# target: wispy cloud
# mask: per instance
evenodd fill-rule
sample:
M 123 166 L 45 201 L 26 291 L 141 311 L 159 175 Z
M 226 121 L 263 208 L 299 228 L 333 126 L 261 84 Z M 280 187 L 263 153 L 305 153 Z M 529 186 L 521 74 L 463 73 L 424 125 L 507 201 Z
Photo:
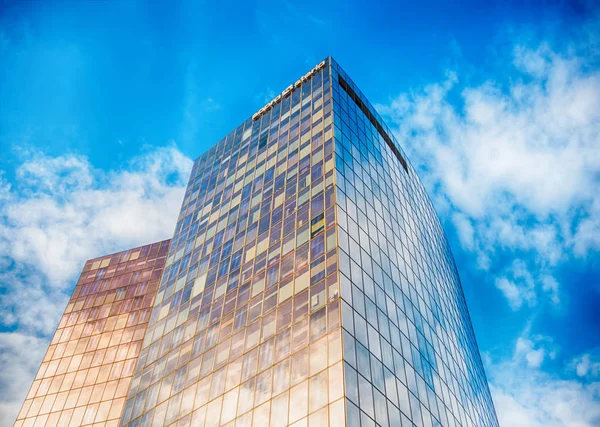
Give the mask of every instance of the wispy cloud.
M 464 248 L 476 254 L 480 269 L 503 272 L 496 279 L 496 286 L 505 296 L 513 309 L 534 305 L 541 296 L 555 304 L 560 304 L 561 286 L 553 274 L 553 268 L 571 257 L 583 257 L 600 249 L 600 170 L 600 72 L 595 60 L 594 45 L 586 41 L 575 50 L 555 51 L 547 43 L 536 46 L 516 45 L 508 57 L 512 64 L 509 75 L 474 86 L 461 85 L 458 72 L 449 72 L 445 82 L 430 85 L 409 95 L 404 94 L 378 107 L 394 124 L 396 134 L 431 190 L 437 206 L 454 225 Z M 502 265 L 507 258 L 519 260 Z
M 199 87 L 196 74 L 197 72 L 197 66 L 193 61 L 187 66 L 185 81 L 185 95 L 184 100 L 182 129 L 181 131 L 183 144 L 192 146 L 197 140 L 201 120 L 206 120 L 207 113 L 213 113 L 222 110 L 222 105 L 212 97 L 202 92 Z
M 495 404 L 501 425 L 508 427 L 574 426 L 585 427 L 600 425 L 600 361 L 593 349 L 571 360 L 572 355 L 561 354 L 559 344 L 551 337 L 533 333 L 531 323 L 542 311 L 536 308 L 549 306 L 564 309 L 563 302 L 569 299 L 569 283 L 560 283 L 557 270 L 575 260 L 597 257 L 600 249 L 600 71 L 597 35 L 590 37 L 589 27 L 599 28 L 599 22 L 585 25 L 577 38 L 565 43 L 568 48 L 555 48 L 544 42 L 535 45 L 517 44 L 499 58 L 506 66 L 504 73 L 475 85 L 462 83 L 460 69 L 448 71 L 443 81 L 394 98 L 388 104 L 377 107 L 392 124 L 398 139 L 408 153 L 445 221 L 454 228 L 464 250 L 474 256 L 472 267 L 482 273 L 506 300 L 511 310 L 524 312 L 530 320 L 524 332 L 516 339 L 511 354 L 497 348 L 488 355 L 486 365 Z M 507 321 L 514 326 L 517 316 Z
M 262 104 L 266 104 L 272 100 L 274 99 L 277 94 L 270 86 L 267 86 L 265 90 L 260 92 L 254 96 L 254 98 L 257 104 L 262 106 Z
M 594 379 L 600 376 L 600 355 L 598 351 L 590 353 L 586 353 L 576 357 L 572 360 L 569 366 L 576 374 L 578 377 L 585 378 L 590 378 Z
M 288 12 L 292 14 L 298 19 L 305 19 L 309 22 L 318 27 L 325 25 L 326 21 L 311 13 L 306 12 L 301 10 L 298 6 L 288 1 L 284 1 L 285 8 Z
M 526 332 L 517 339 L 513 356 L 513 363 L 518 364 L 524 362 L 528 368 L 540 368 L 545 360 L 556 358 L 557 348 L 551 337 L 540 335 L 531 336 Z M 529 327 L 525 330 L 529 331 Z
M 551 336 L 532 335 L 530 321 L 515 342 L 512 356 L 508 358 L 491 357 L 488 353 L 483 355 L 494 401 L 500 424 L 506 427 L 590 427 L 598 425 L 600 421 L 600 382 L 593 380 L 584 383 L 571 375 L 572 365 L 564 366 L 551 374 L 544 369 L 544 363 L 555 360 L 559 350 Z M 572 361 L 577 364 L 581 359 Z
M 33 377 L 37 371 L 49 344 L 47 338 L 39 338 L 28 333 L 12 332 L 2 332 L 0 336 L 0 384 L 3 390 L 0 402 L 0 425 L 9 426 L 13 424 L 26 394 L 33 381 Z
M 535 282 L 530 272 L 528 271 L 524 262 L 520 260 L 515 260 L 509 268 L 504 272 L 511 276 L 508 278 L 504 275 L 497 278 L 495 283 L 497 288 L 500 289 L 509 302 L 510 306 L 515 310 L 519 309 L 525 302 L 529 305 L 534 304 L 536 299 L 535 286 Z
M 564 380 L 536 369 L 528 368 L 517 368 L 513 364 L 507 363 L 500 366 L 488 369 L 492 382 L 491 390 L 501 426 L 510 427 L 563 427 L 567 426 L 590 427 L 599 425 L 600 421 L 600 382 L 584 384 L 574 380 Z
M 68 299 L 74 282 L 85 260 L 100 255 L 167 238 L 172 234 L 192 162 L 173 145 L 163 148 L 149 150 L 135 158 L 121 169 L 105 171 L 97 170 L 85 157 L 72 155 L 52 157 L 36 152 L 24 153 L 25 158 L 17 171 L 18 183 L 14 188 L 0 178 L 0 332 L 0 369 L 0 419 L 3 425 L 12 423 L 48 344 L 49 336 L 54 330 Z
M 486 368 L 490 380 L 492 393 L 500 424 L 507 427 L 590 427 L 600 425 L 600 381 L 583 382 L 568 377 L 569 367 L 554 374 L 545 373 L 541 366 L 546 359 L 555 357 L 552 338 L 540 336 L 532 337 L 524 333 L 516 342 L 512 359 L 498 360 L 487 359 Z

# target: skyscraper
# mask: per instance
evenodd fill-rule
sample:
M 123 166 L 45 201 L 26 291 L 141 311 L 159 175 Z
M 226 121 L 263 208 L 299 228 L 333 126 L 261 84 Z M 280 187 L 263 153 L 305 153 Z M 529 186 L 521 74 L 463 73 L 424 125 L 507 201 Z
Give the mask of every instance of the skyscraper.
M 439 221 L 419 179 L 387 127 L 365 97 L 334 60 L 328 57 L 195 161 L 122 414 L 120 426 L 378 426 L 494 426 L 498 425 L 455 264 Z

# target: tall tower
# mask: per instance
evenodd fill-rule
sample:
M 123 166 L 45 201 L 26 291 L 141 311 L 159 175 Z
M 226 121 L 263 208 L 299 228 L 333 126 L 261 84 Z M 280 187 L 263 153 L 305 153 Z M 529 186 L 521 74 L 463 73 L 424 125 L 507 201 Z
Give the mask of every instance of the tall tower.
M 364 96 L 332 58 L 327 58 L 197 159 L 192 171 L 148 329 L 120 425 L 125 426 L 166 425 L 189 426 L 413 426 L 497 426 L 497 421 L 456 268 L 441 225 L 420 181 L 393 136 Z
M 325 59 L 195 161 L 136 364 L 120 418 L 119 426 L 237 426 L 307 427 L 334 426 L 368 427 L 383 426 L 459 426 L 494 427 L 498 424 L 455 264 L 439 220 L 423 187 L 399 145 L 367 99 L 332 58 Z

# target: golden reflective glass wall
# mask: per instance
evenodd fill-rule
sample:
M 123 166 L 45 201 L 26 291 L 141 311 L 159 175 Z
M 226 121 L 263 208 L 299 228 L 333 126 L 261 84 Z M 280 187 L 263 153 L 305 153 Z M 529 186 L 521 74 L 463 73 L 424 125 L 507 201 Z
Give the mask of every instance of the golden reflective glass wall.
M 135 426 L 344 426 L 343 374 L 335 219 L 333 134 L 329 64 L 324 64 L 269 110 L 241 125 L 195 162 L 186 193 L 147 333 L 123 414 L 122 425 Z
M 164 241 L 87 261 L 22 408 L 15 423 L 17 427 L 91 426 L 106 427 L 118 425 L 137 359 L 140 351 L 168 250 L 170 241 Z

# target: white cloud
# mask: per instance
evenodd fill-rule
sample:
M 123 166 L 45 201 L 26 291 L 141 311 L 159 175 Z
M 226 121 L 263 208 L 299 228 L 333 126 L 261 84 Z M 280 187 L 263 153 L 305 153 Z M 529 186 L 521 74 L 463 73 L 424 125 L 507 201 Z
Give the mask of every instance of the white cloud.
M 571 362 L 569 366 L 572 370 L 574 370 L 578 377 L 587 378 L 585 377 L 594 378 L 600 376 L 600 359 L 594 354 L 586 353 L 574 358 Z
M 508 300 L 510 305 L 513 310 L 518 310 L 522 306 L 524 299 L 523 293 L 519 286 L 516 285 L 516 284 L 504 277 L 496 279 L 496 286 L 503 294 Z
M 470 250 L 474 248 L 475 236 L 475 231 L 472 223 L 469 217 L 461 213 L 456 212 L 452 216 L 452 220 L 457 230 L 459 237 L 465 248 Z
M 182 140 L 183 144 L 192 146 L 196 141 L 201 124 L 199 118 L 206 120 L 208 114 L 222 110 L 223 106 L 213 98 L 209 96 L 204 92 L 201 84 L 199 84 L 199 68 L 202 69 L 194 60 L 187 65 L 185 79 L 185 96 L 183 110 L 183 121 L 181 129 Z
M 538 334 L 531 334 L 532 321 L 530 320 L 516 341 L 511 362 L 515 367 L 522 368 L 532 368 L 536 369 L 540 368 L 547 359 L 554 360 L 559 349 L 551 337 Z
M 0 384 L 2 388 L 2 397 L 0 401 L 0 425 L 12 425 L 20 408 L 26 394 L 32 384 L 32 380 L 47 349 L 48 343 L 46 339 L 16 332 L 10 333 L 0 333 L 0 368 Z
M 575 253 L 579 256 L 585 256 L 591 249 L 600 247 L 600 200 L 595 200 L 591 207 L 584 215 L 577 226 L 574 236 L 573 235 Z
M 555 278 L 541 271 L 536 277 L 530 272 L 525 261 L 521 259 L 516 259 L 512 263 L 503 270 L 503 274 L 495 279 L 495 285 L 503 294 L 508 301 L 510 306 L 514 310 L 518 310 L 524 305 L 531 307 L 537 305 L 537 296 L 536 289 L 540 289 L 547 295 L 553 304 L 560 304 L 559 285 Z
M 122 169 L 103 171 L 94 168 L 85 157 L 70 155 L 51 157 L 38 153 L 23 153 L 26 157 L 16 174 L 18 184 L 12 187 L 0 178 L 0 328 L 11 331 L 0 334 L 0 416 L 3 425 L 12 423 L 48 344 L 49 336 L 55 329 L 69 297 L 71 290 L 85 260 L 105 254 L 169 238 L 172 234 L 179 211 L 192 162 L 173 146 L 148 151 L 133 160 Z
M 180 207 L 184 186 L 192 163 L 173 147 L 149 152 L 131 162 L 128 169 L 106 173 L 93 168 L 85 158 L 69 155 L 53 158 L 38 154 L 17 169 L 17 178 L 20 182 L 20 188 L 10 190 L 4 201 L 0 225 L 0 254 L 17 262 L 32 266 L 46 275 L 54 285 L 62 283 L 79 271 L 81 261 L 117 248 L 168 237 L 174 228 L 174 222 Z M 171 177 L 176 180 L 172 183 L 168 182 Z
M 525 361 L 528 367 L 535 368 L 539 368 L 542 364 L 547 354 L 546 348 L 537 345 L 530 339 L 522 337 L 518 337 L 515 348 L 514 359 L 517 361 L 521 359 Z
M 541 336 L 529 337 L 527 329 L 517 340 L 512 358 L 495 363 L 489 357 L 485 358 L 491 391 L 501 427 L 590 427 L 600 425 L 600 382 L 583 383 L 575 379 L 563 379 L 562 371 L 552 375 L 541 371 L 542 364 L 548 358 L 553 359 L 556 353 L 552 338 Z
M 600 382 L 585 385 L 573 380 L 561 380 L 540 372 L 521 372 L 522 379 L 514 384 L 510 379 L 497 385 L 496 381 L 492 383 L 491 390 L 501 427 L 593 427 L 600 424 Z M 503 372 L 509 378 L 518 374 L 514 371 Z
M 541 282 L 542 280 L 542 288 L 550 297 L 551 301 L 555 304 L 559 304 L 560 302 L 559 289 L 559 285 L 555 278 L 551 276 L 547 275 L 542 277 Z
M 600 249 L 600 126 L 600 73 L 589 52 L 594 46 L 582 43 L 578 48 L 559 53 L 546 44 L 534 47 L 519 45 L 510 54 L 512 68 L 506 75 L 475 86 L 462 86 L 455 72 L 449 73 L 444 83 L 430 85 L 409 95 L 403 94 L 378 109 L 391 120 L 397 137 L 418 170 L 443 216 L 451 219 L 464 248 L 477 254 L 479 268 L 501 272 L 496 283 L 513 309 L 535 305 L 541 294 L 555 305 L 560 303 L 560 284 L 552 275 L 553 268 L 572 256 L 582 257 Z M 522 269 L 531 271 L 530 278 L 516 274 L 514 265 L 494 264 L 504 258 L 500 254 L 509 254 L 525 263 Z

